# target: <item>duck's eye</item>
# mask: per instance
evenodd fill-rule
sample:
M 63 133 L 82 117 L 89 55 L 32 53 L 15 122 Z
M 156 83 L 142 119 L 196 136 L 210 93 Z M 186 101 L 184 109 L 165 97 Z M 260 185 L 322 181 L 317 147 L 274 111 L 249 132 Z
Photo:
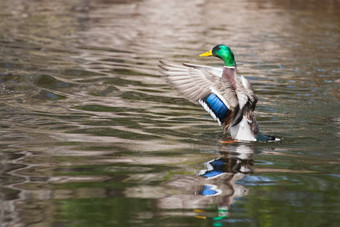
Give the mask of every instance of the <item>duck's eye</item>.
M 213 48 L 213 52 L 219 51 L 221 48 L 222 47 L 217 46 Z

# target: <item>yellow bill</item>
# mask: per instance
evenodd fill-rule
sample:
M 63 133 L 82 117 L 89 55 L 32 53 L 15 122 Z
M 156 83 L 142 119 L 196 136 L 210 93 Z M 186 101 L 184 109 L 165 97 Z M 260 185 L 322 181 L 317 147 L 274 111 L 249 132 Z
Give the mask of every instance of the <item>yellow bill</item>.
M 201 57 L 208 56 L 212 56 L 213 54 L 212 53 L 212 49 L 208 51 L 199 55 Z

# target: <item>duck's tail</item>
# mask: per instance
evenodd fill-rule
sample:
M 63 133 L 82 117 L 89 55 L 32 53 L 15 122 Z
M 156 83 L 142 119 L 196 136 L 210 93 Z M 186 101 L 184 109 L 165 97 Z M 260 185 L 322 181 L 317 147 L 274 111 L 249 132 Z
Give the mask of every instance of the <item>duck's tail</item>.
M 268 142 L 281 141 L 281 139 L 277 138 L 274 136 L 269 135 L 265 135 L 260 132 L 259 132 L 257 136 L 256 137 L 256 141 L 264 142 Z

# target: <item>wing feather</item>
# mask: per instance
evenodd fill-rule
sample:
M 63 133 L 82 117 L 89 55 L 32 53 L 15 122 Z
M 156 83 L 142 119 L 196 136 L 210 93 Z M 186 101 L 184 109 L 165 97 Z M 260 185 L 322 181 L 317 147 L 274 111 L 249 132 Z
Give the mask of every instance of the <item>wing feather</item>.
M 241 81 L 244 88 L 246 94 L 249 99 L 251 109 L 254 110 L 256 106 L 256 104 L 258 100 L 257 95 L 256 97 L 255 92 L 249 80 L 246 78 L 242 76 L 241 77 Z
M 188 63 L 183 63 L 184 66 L 186 66 L 194 68 L 201 70 L 204 70 L 214 75 L 214 76 L 221 77 L 222 77 L 223 69 L 223 68 L 212 67 L 208 66 L 200 65 Z
M 232 85 L 229 81 L 224 78 L 222 78 L 212 72 L 212 69 L 209 67 L 187 64 L 180 65 L 180 64 L 171 63 L 160 61 L 159 67 L 162 69 L 161 72 L 165 77 L 168 84 L 177 91 L 190 101 L 197 104 L 200 103 L 216 120 L 216 117 L 211 109 L 209 112 L 207 108 L 207 103 L 204 103 L 204 99 L 208 97 L 211 93 L 212 94 L 216 95 L 226 106 L 231 112 L 227 119 L 224 120 L 224 122 L 218 122 L 225 127 L 229 127 L 231 121 L 237 111 L 239 106 L 237 97 Z M 216 74 L 217 70 L 214 71 Z M 222 73 L 222 70 L 219 71 Z

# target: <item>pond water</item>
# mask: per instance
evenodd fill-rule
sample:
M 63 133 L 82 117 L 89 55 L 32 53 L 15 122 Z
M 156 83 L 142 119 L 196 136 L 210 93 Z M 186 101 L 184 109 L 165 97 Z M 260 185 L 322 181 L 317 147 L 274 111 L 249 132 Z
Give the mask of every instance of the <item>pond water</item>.
M 194 0 L 190 1 L 172 0 L 89 0 L 31 1 L 18 0 L 0 2 L 0 165 L 0 226 L 338 226 L 340 219 L 340 152 L 339 148 L 340 106 L 340 2 L 336 0 L 315 1 L 288 0 Z M 217 58 L 198 58 L 199 54 L 220 43 L 229 45 L 235 54 L 239 72 L 250 80 L 259 97 L 256 112 L 261 131 L 283 140 L 275 143 L 243 143 L 223 144 L 219 141 L 229 138 L 204 109 L 185 100 L 167 85 L 157 69 L 158 60 L 164 60 L 218 66 L 222 64 Z

